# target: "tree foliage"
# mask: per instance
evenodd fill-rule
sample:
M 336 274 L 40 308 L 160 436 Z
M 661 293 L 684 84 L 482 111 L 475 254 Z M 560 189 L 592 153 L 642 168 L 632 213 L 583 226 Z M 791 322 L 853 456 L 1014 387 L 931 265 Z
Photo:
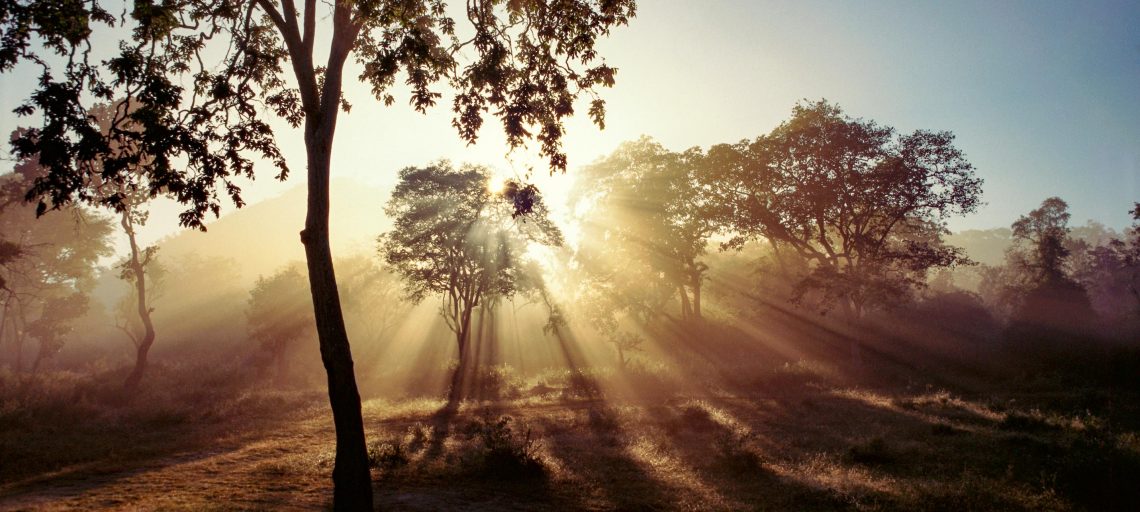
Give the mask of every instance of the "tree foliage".
M 858 317 L 865 308 L 889 306 L 923 284 L 927 269 L 956 265 L 967 261 L 962 252 L 943 243 L 945 218 L 975 211 L 980 204 L 981 182 L 961 151 L 954 146 L 952 133 L 921 130 L 898 136 L 893 128 L 845 115 L 839 106 L 823 101 L 796 104 L 791 119 L 756 140 L 710 147 L 700 177 L 715 199 L 720 222 L 735 235 L 726 245 L 734 248 L 748 240 L 767 239 L 810 262 L 810 269 L 801 282 L 803 291 L 816 292 L 826 304 L 838 302 Z
M 1043 201 L 1040 207 L 1020 217 L 1011 226 L 1012 236 L 1014 244 L 1007 253 L 1008 262 L 1035 284 L 1054 282 L 1060 282 L 1067 279 L 1069 259 L 1072 251 L 1068 247 L 1070 229 L 1068 225 L 1071 216 L 1068 211 L 1068 204 L 1059 197 L 1051 197 Z
M 111 225 L 109 219 L 81 207 L 66 208 L 37 220 L 34 208 L 23 201 L 25 187 L 44 172 L 32 159 L 20 159 L 11 173 L 0 176 L 0 277 L 3 317 L 0 326 L 0 341 L 11 340 L 15 347 L 15 366 L 18 370 L 24 361 L 22 350 L 26 335 L 36 339 L 41 346 L 34 366 L 58 352 L 70 331 L 70 323 L 82 315 L 87 307 L 87 293 L 93 284 L 97 260 L 111 253 Z
M 671 152 L 650 138 L 623 143 L 610 155 L 582 169 L 571 195 L 571 202 L 581 214 L 582 242 L 577 258 L 593 277 L 596 286 L 610 289 L 611 296 L 619 290 L 626 295 L 623 302 L 633 305 L 637 313 L 658 314 L 663 302 L 676 294 L 682 305 L 682 318 L 700 318 L 701 285 L 708 267 L 701 259 L 705 253 L 709 238 L 718 229 L 715 218 L 709 210 L 707 197 L 697 182 L 701 153 L 695 149 L 682 153 Z
M 328 243 L 328 183 L 338 114 L 350 106 L 343 93 L 346 63 L 355 61 L 374 98 L 390 105 L 396 101 L 392 91 L 400 76 L 410 91 L 409 103 L 420 112 L 438 103 L 441 83 L 455 91 L 452 122 L 463 139 L 474 143 L 487 114 L 499 119 L 512 149 L 534 137 L 553 170 L 564 170 L 567 162 L 561 147 L 564 119 L 574 113 L 577 98 L 613 84 L 615 70 L 600 60 L 594 46 L 614 27 L 626 24 L 635 12 L 635 0 L 474 0 L 452 11 L 443 0 L 281 1 L 144 0 L 118 19 L 94 0 L 16 0 L 0 4 L 0 72 L 11 71 L 17 63 L 27 62 L 39 69 L 37 89 L 16 111 L 22 115 L 39 114 L 43 123 L 14 142 L 17 156 L 37 155 L 49 172 L 34 183 L 30 193 L 43 211 L 76 201 L 112 203 L 117 199 L 98 195 L 92 161 L 103 162 L 98 182 L 128 182 L 129 170 L 146 161 L 148 194 L 168 193 L 188 208 L 179 216 L 183 225 L 201 227 L 207 214 L 218 215 L 224 196 L 241 207 L 240 178 L 253 178 L 255 159 L 269 161 L 283 180 L 291 170 L 265 117 L 275 115 L 304 130 L 309 197 L 303 240 L 314 311 L 338 439 L 337 462 L 334 466 L 334 507 L 369 509 L 372 504 L 359 396 Z M 122 99 L 109 133 L 95 128 L 89 103 Z M 102 60 L 91 45 L 94 31 L 113 28 L 120 22 L 118 49 Z M 604 125 L 604 102 L 593 96 L 588 113 L 597 125 Z M 327 52 L 316 52 L 318 19 L 329 34 Z
M 149 193 L 167 191 L 189 207 L 180 217 L 187 226 L 201 226 L 206 214 L 220 212 L 220 195 L 242 205 L 241 192 L 234 178 L 253 176 L 256 158 L 271 162 L 281 179 L 290 172 L 265 115 L 272 112 L 295 126 L 318 124 L 319 117 L 350 106 L 342 92 L 342 68 L 351 56 L 360 67 L 359 79 L 370 87 L 373 97 L 389 105 L 396 101 L 393 90 L 400 76 L 410 91 L 409 104 L 423 112 L 442 99 L 441 83 L 454 90 L 452 123 L 464 140 L 474 143 L 488 113 L 500 119 L 509 145 L 515 147 L 534 137 L 552 169 L 565 170 L 566 158 L 561 149 L 564 118 L 574 113 L 576 100 L 584 93 L 592 97 L 588 114 L 600 126 L 604 125 L 604 102 L 592 91 L 613 85 L 616 70 L 600 59 L 595 48 L 597 40 L 630 20 L 636 10 L 633 0 L 477 1 L 455 10 L 441 0 L 344 2 L 328 5 L 308 0 L 300 10 L 293 0 L 233 2 L 182 0 L 136 2 L 126 17 L 118 18 L 96 1 L 25 0 L 5 3 L 0 15 L 0 71 L 10 71 L 19 62 L 33 63 L 39 70 L 37 90 L 16 112 L 42 115 L 43 126 L 21 135 L 13 145 L 18 156 L 38 154 L 49 173 L 37 180 L 30 196 L 43 199 L 40 210 L 74 201 L 115 202 L 119 197 L 100 197 L 93 181 L 129 182 L 130 169 L 146 161 Z M 107 102 L 120 99 L 108 134 L 100 131 L 88 100 Z M 96 31 L 121 35 L 117 51 L 104 61 L 88 42 Z M 330 20 L 332 38 L 325 65 L 314 52 L 318 19 Z
M 283 383 L 287 377 L 287 350 L 293 342 L 311 330 L 313 325 L 312 311 L 309 306 L 307 281 L 301 269 L 291 264 L 268 277 L 260 276 L 250 292 L 249 307 L 247 314 L 250 338 L 259 343 L 261 349 L 276 361 L 278 373 L 276 377 L 279 383 Z
M 511 199 L 490 190 L 491 174 L 486 167 L 466 166 L 456 168 L 446 161 L 420 168 L 410 167 L 400 171 L 400 180 L 384 210 L 393 221 L 393 229 L 379 239 L 380 252 L 389 266 L 404 279 L 407 297 L 413 302 L 419 302 L 430 296 L 440 296 L 443 300 L 441 314 L 456 336 L 461 370 L 465 367 L 474 308 L 482 305 L 493 306 L 500 300 L 533 286 L 537 278 L 526 273 L 526 255 L 532 246 L 558 247 L 563 243 L 561 231 L 549 220 L 547 208 L 539 196 L 534 198 L 531 214 L 516 217 Z

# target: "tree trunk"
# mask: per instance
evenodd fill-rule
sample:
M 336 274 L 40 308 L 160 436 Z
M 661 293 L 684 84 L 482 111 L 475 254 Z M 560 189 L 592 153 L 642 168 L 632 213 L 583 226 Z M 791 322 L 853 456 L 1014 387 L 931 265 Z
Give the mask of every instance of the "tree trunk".
M 336 453 L 333 472 L 333 508 L 337 510 L 373 510 L 373 498 L 359 393 L 355 379 L 353 362 L 339 297 L 329 242 L 329 189 L 331 156 L 341 97 L 343 68 L 360 28 L 352 23 L 352 3 L 336 2 L 333 13 L 333 31 L 323 84 L 317 80 L 312 51 L 311 13 L 306 11 L 305 41 L 301 37 L 294 15 L 275 20 L 288 46 L 291 62 L 298 84 L 305 113 L 304 129 L 307 163 L 307 214 L 301 240 L 305 249 L 308 274 L 322 361 L 327 372 L 328 390 L 336 435 Z
M 690 304 L 687 293 L 683 285 L 678 285 L 678 292 L 680 296 L 681 302 L 681 320 L 688 320 L 692 314 L 692 310 Z
M 37 355 L 33 362 L 30 373 L 33 378 L 36 376 L 43 360 L 45 359 L 45 344 L 41 342 L 40 348 L 37 352 Z
M 121 224 L 127 235 L 131 252 L 128 264 L 134 276 L 137 300 L 137 312 L 144 327 L 144 334 L 137 345 L 135 366 L 124 384 L 124 390 L 127 395 L 133 395 L 139 384 L 147 366 L 147 357 L 155 338 L 155 331 L 147 301 L 145 268 L 140 258 L 140 252 L 136 239 L 133 222 L 130 217 L 130 211 L 129 207 L 122 212 Z
M 331 113 L 325 112 L 325 118 L 315 122 L 310 119 L 306 127 L 306 144 L 308 156 L 308 196 L 305 228 L 300 235 L 305 249 L 311 293 L 322 360 L 327 374 L 328 390 L 336 434 L 336 454 L 333 472 L 334 493 L 333 505 L 336 510 L 371 510 L 373 506 L 370 471 L 368 463 L 359 392 L 355 381 L 354 366 L 339 297 L 329 242 L 329 183 L 332 141 L 336 114 L 335 104 Z
M 471 307 L 463 306 L 458 322 L 457 342 L 458 356 L 457 366 L 452 376 L 451 385 L 448 392 L 448 405 L 453 406 L 458 405 L 463 398 L 464 390 L 464 379 L 469 368 L 470 350 L 470 339 Z
M 699 321 L 702 319 L 701 306 L 701 273 L 694 273 L 691 286 L 693 290 L 692 310 L 693 310 L 693 318 Z

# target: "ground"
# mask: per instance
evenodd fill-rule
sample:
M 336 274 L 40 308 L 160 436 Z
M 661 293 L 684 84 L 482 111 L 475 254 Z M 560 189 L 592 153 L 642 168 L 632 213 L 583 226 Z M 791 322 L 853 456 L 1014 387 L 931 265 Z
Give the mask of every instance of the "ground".
M 545 388 L 514 400 L 470 403 L 451 411 L 440 399 L 370 400 L 363 404 L 379 510 L 1059 510 L 1127 510 L 1137 506 L 1136 480 L 1140 443 L 1135 430 L 1115 419 L 1125 407 L 1117 396 L 1094 390 L 1071 390 L 1063 396 L 1041 394 L 964 396 L 937 389 L 879 388 L 827 384 L 810 379 L 774 379 L 748 393 L 729 394 L 712 390 L 651 398 L 579 398 Z M 59 425 L 44 435 L 1 430 L 0 510 L 166 509 L 171 510 L 316 510 L 330 507 L 333 435 L 330 417 L 318 392 L 253 393 L 228 406 L 235 411 L 191 417 L 148 418 L 145 429 L 91 431 Z

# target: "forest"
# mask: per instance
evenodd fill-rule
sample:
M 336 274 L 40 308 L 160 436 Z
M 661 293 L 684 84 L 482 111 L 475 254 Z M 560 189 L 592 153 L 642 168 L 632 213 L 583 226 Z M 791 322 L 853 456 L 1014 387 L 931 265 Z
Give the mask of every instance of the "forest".
M 905 122 L 834 99 L 807 98 L 781 103 L 776 122 L 749 122 L 745 138 L 661 140 L 645 134 L 616 140 L 592 160 L 574 150 L 569 130 L 603 130 L 621 108 L 602 99 L 623 79 L 603 56 L 605 39 L 642 21 L 634 0 L 472 1 L 457 7 L 441 1 L 137 1 L 110 8 L 93 1 L 17 0 L 0 4 L 0 81 L 35 73 L 19 103 L 0 175 L 0 510 L 1140 510 L 1140 189 L 1111 183 L 1136 199 L 1104 206 L 1128 224 L 1076 218 L 1082 189 L 1030 198 L 1023 212 L 964 229 L 991 204 L 1013 200 L 990 194 L 993 171 L 982 167 L 957 127 Z M 506 171 L 495 161 L 424 148 L 410 165 L 387 166 L 377 156 L 352 165 L 388 179 L 383 186 L 339 174 L 332 141 L 351 136 L 347 120 L 363 103 L 446 113 L 465 148 L 486 144 L 484 123 L 501 130 L 503 150 L 535 153 L 534 165 Z M 287 183 L 276 195 L 256 196 L 255 178 Z

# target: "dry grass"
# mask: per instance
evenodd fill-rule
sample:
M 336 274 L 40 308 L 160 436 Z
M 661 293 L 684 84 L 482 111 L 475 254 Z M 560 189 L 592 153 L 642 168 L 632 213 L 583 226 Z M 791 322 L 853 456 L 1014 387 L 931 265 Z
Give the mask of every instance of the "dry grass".
M 512 382 L 508 401 L 467 403 L 452 411 L 440 400 L 367 401 L 364 406 L 378 505 L 389 510 L 587 509 L 598 510 L 1133 510 L 1140 495 L 1133 484 L 1140 478 L 1140 435 L 1120 406 L 1131 398 L 1113 395 L 1112 407 L 1087 407 L 1088 400 L 1054 395 L 964 395 L 941 389 L 863 388 L 841 380 L 826 366 L 804 362 L 781 367 L 740 393 L 700 393 L 697 388 L 663 397 L 585 396 L 567 390 L 579 385 L 568 372 L 526 382 L 500 371 L 501 382 Z M 184 372 L 203 374 L 199 368 L 156 371 L 153 389 L 126 406 L 102 402 L 100 383 L 65 374 L 53 376 L 15 403 L 8 394 L 0 407 L 0 509 L 85 510 L 89 509 L 264 510 L 320 509 L 328 506 L 334 434 L 320 394 L 263 390 L 250 385 L 183 386 Z M 605 387 L 605 372 L 591 375 Z

